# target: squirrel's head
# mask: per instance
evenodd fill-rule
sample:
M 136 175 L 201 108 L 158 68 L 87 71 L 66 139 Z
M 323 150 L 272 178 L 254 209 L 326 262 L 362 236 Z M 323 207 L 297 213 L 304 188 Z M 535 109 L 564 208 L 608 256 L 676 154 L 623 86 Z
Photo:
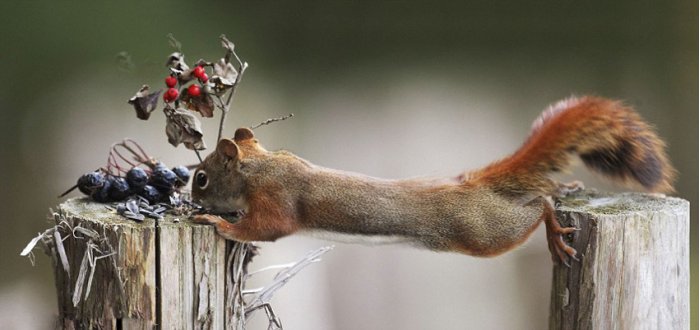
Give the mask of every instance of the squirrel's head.
M 245 128 L 240 128 L 236 131 L 233 139 L 222 139 L 217 143 L 216 151 L 208 155 L 195 171 L 192 182 L 192 193 L 193 201 L 201 205 L 209 212 L 219 214 L 230 214 L 247 207 L 244 196 L 246 187 L 246 161 L 268 152 L 257 142 L 251 129 Z

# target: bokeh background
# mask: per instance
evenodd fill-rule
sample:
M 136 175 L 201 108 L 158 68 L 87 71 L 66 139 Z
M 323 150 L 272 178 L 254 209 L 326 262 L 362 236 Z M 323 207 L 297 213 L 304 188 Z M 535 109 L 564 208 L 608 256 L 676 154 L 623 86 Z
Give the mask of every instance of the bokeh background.
M 236 97 L 227 132 L 293 111 L 295 118 L 255 131 L 268 149 L 286 148 L 317 164 L 387 178 L 446 175 L 481 166 L 514 150 L 528 133 L 531 121 L 550 103 L 570 95 L 592 94 L 625 100 L 658 128 L 680 173 L 675 194 L 692 202 L 692 301 L 697 301 L 698 101 L 698 1 L 568 1 L 352 1 L 160 2 L 3 2 L 0 6 L 0 54 L 3 76 L 0 91 L 0 202 L 0 329 L 48 329 L 56 307 L 50 261 L 38 252 L 36 267 L 17 255 L 27 242 L 46 227 L 47 210 L 61 201 L 55 197 L 73 184 L 79 175 L 104 164 L 110 144 L 125 137 L 135 138 L 169 165 L 195 163 L 194 153 L 167 144 L 162 113 L 156 111 L 149 122 L 139 121 L 126 101 L 144 83 L 160 87 L 165 76 L 164 59 L 171 51 L 165 36 L 171 32 L 181 41 L 188 60 L 215 59 L 222 54 L 217 37 L 224 32 L 236 43 L 240 55 L 251 64 Z M 293 280 L 272 302 L 288 329 L 544 329 L 547 324 L 551 264 L 542 227 L 523 248 L 493 259 L 481 259 L 452 254 L 438 254 L 401 246 L 369 247 L 341 244 Z M 265 246 L 252 268 L 295 260 L 327 242 L 303 237 L 289 237 Z M 579 178 L 593 188 L 616 189 L 579 168 L 563 179 Z M 129 70 L 120 69 L 115 54 L 127 51 L 134 66 Z M 207 143 L 213 145 L 217 120 L 206 121 Z M 264 328 L 263 318 L 256 318 L 255 328 Z M 693 326 L 697 321 L 697 304 L 693 306 Z

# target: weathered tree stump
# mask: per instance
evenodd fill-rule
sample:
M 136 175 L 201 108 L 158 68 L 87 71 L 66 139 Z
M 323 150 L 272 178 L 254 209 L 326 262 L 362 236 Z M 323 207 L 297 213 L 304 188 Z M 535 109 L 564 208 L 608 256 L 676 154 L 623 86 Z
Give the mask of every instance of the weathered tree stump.
M 571 238 L 570 243 L 579 253 L 580 262 L 572 262 L 570 269 L 562 265 L 554 266 L 550 311 L 550 329 L 689 329 L 689 203 L 685 200 L 653 194 L 628 193 L 624 194 L 601 194 L 586 192 L 563 200 L 557 210 L 557 217 L 563 225 L 581 228 Z
M 237 286 L 228 279 L 227 257 L 236 244 L 226 241 L 217 235 L 213 227 L 194 224 L 184 217 L 179 219 L 169 215 L 158 221 L 147 218 L 142 222 L 129 220 L 107 209 L 104 205 L 81 198 L 65 201 L 50 215 L 57 226 L 53 234 L 43 238 L 45 251 L 53 259 L 59 311 L 58 328 L 71 329 L 97 328 L 102 329 L 214 329 L 235 328 L 239 316 L 234 312 Z

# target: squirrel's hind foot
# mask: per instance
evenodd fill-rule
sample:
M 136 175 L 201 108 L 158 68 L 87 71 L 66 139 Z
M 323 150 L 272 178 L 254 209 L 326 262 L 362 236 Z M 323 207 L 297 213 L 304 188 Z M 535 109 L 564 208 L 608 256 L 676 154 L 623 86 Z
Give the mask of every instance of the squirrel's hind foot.
M 569 267 L 570 267 L 568 260 L 570 258 L 576 261 L 580 261 L 577 257 L 577 251 L 566 243 L 564 240 L 564 236 L 572 233 L 580 229 L 573 227 L 562 227 L 556 218 L 553 207 L 549 203 L 545 202 L 545 208 L 543 213 L 547 236 L 548 246 L 554 262 L 559 262 Z

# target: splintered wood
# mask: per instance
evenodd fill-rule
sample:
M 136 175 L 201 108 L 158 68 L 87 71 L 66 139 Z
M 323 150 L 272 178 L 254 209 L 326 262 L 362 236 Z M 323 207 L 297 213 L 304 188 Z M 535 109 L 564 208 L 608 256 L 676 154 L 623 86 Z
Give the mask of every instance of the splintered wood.
M 557 216 L 562 225 L 580 227 L 569 242 L 579 253 L 580 262 L 572 261 L 571 268 L 561 265 L 554 266 L 550 311 L 550 329 L 689 329 L 689 203 L 685 200 L 652 194 L 605 194 L 586 192 L 563 200 L 557 211 Z
M 213 227 L 194 224 L 168 216 L 157 225 L 151 218 L 141 222 L 131 221 L 108 210 L 103 204 L 93 203 L 83 199 L 71 199 L 61 204 L 51 216 L 56 226 L 42 235 L 41 242 L 46 253 L 53 259 L 59 309 L 58 328 L 69 329 L 97 328 L 102 329 L 220 329 L 226 328 L 225 315 L 225 255 L 227 242 L 217 235 Z M 236 322 L 229 317 L 229 323 Z

